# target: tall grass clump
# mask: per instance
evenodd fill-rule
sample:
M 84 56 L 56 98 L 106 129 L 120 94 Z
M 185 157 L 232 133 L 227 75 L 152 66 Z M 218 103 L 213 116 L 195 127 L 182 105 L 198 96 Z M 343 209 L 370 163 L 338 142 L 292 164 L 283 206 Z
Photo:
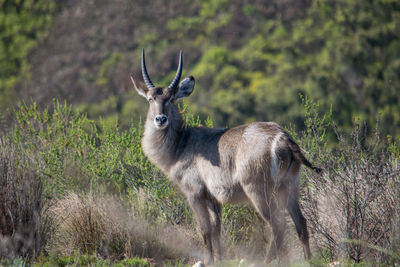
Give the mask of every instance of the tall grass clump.
M 52 218 L 46 212 L 49 206 L 49 202 L 43 195 L 43 175 L 33 168 L 26 167 L 33 164 L 32 159 L 28 158 L 24 153 L 19 153 L 15 145 L 6 137 L 0 135 L 0 258 L 5 257 L 22 257 L 27 260 L 35 257 L 39 255 L 46 243 L 51 232 Z
M 47 249 L 50 254 L 71 256 L 75 253 L 94 255 L 107 259 L 116 260 L 137 256 L 161 260 L 180 258 L 189 258 L 195 249 L 191 246 L 191 242 L 176 230 L 165 224 L 149 222 L 136 214 L 133 206 L 123 205 L 127 202 L 105 194 L 95 196 L 91 193 L 80 195 L 70 192 L 65 198 L 57 200 L 49 212 L 54 216 L 56 229 L 54 234 L 48 245 Z
M 353 131 L 349 136 L 344 136 L 335 125 L 329 113 L 321 117 L 319 114 L 318 105 L 307 99 L 303 99 L 307 113 L 306 125 L 308 130 L 300 140 L 310 158 L 324 169 L 324 173 L 321 177 L 307 170 L 302 188 L 303 206 L 318 250 L 323 258 L 328 261 L 335 259 L 347 259 L 357 263 L 368 261 L 378 263 L 386 263 L 400 260 L 399 246 L 400 200 L 400 161 L 399 150 L 395 143 L 389 138 L 381 138 L 379 130 L 379 125 L 372 131 L 356 122 Z M 331 147 L 326 146 L 329 138 L 336 138 L 336 144 Z

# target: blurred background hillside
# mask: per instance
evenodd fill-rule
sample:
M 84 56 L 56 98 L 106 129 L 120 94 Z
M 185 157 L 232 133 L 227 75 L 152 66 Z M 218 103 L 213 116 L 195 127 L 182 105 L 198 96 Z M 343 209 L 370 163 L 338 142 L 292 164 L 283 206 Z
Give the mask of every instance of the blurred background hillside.
M 304 112 L 299 95 L 304 95 L 319 102 L 323 111 L 332 108 L 334 118 L 342 129 L 350 129 L 354 119 L 360 119 L 373 126 L 379 116 L 384 133 L 399 137 L 400 130 L 400 2 L 396 0 L 354 1 L 265 0 L 229 1 L 225 0 L 201 1 L 179 0 L 131 1 L 125 0 L 99 1 L 1 0 L 0 5 L 0 105 L 2 126 L 11 123 L 8 109 L 22 101 L 37 101 L 39 108 L 51 103 L 54 98 L 69 103 L 92 118 L 102 117 L 106 121 L 114 121 L 117 117 L 121 126 L 125 127 L 145 116 L 146 104 L 134 91 L 129 78 L 132 73 L 140 82 L 140 49 L 146 48 L 149 73 L 156 84 L 162 86 L 168 85 L 176 70 L 179 50 L 184 50 L 184 75 L 193 75 L 197 81 L 195 92 L 188 101 L 192 111 L 204 118 L 209 115 L 217 126 L 232 126 L 256 120 L 273 120 L 285 126 L 292 124 L 298 129 L 304 129 Z

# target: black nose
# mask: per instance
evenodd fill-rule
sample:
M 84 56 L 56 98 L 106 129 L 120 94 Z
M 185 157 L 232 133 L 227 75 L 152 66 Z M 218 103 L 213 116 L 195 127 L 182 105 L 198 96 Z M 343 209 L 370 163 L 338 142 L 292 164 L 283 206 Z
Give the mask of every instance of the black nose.
M 167 116 L 165 115 L 158 115 L 155 117 L 155 121 L 160 125 L 164 125 L 167 121 Z

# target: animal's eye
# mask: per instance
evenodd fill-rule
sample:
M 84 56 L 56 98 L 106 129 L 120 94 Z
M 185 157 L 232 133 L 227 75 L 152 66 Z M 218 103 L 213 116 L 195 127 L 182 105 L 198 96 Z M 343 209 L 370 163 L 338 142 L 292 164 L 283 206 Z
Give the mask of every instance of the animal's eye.
M 149 98 L 148 101 L 150 103 L 151 103 L 155 100 L 153 98 Z

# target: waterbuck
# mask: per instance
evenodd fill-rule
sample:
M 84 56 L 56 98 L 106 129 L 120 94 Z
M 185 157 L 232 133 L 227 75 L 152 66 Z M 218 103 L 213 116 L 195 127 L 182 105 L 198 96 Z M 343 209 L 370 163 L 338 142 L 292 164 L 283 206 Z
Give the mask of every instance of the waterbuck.
M 237 202 L 250 202 L 265 221 L 269 222 L 272 228 L 273 236 L 266 259 L 268 263 L 277 257 L 282 246 L 283 236 L 286 227 L 283 212 L 286 207 L 293 220 L 307 260 L 311 257 L 307 224 L 299 206 L 298 193 L 300 170 L 302 164 L 318 172 L 322 171 L 310 163 L 303 155 L 299 147 L 288 133 L 275 122 L 256 122 L 232 128 L 222 129 L 202 127 L 189 127 L 185 125 L 175 104 L 178 99 L 189 96 L 194 89 L 195 81 L 191 75 L 179 83 L 182 71 L 182 50 L 179 59 L 179 66 L 175 77 L 169 86 L 164 88 L 154 86 L 146 69 L 144 49 L 143 48 L 141 65 L 143 78 L 147 88 L 139 88 L 132 77 L 132 81 L 138 93 L 148 101 L 149 105 L 142 144 L 143 150 L 152 163 L 159 167 L 181 190 L 193 211 L 206 248 L 205 263 L 210 264 L 220 259 L 221 204 Z

